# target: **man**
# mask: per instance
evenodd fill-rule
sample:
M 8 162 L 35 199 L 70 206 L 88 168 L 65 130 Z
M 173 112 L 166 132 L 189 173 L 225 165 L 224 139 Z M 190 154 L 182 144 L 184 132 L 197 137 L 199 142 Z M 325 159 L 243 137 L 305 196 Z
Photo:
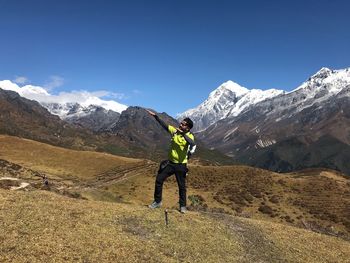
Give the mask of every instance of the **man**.
M 167 162 L 162 162 L 156 178 L 154 196 L 154 202 L 148 207 L 152 209 L 159 208 L 161 205 L 163 184 L 166 179 L 173 174 L 175 174 L 179 190 L 179 198 L 180 212 L 183 213 L 187 212 L 186 205 L 186 185 L 187 163 L 189 155 L 193 153 L 196 146 L 194 140 L 194 135 L 189 131 L 193 126 L 193 121 L 189 118 L 185 118 L 180 124 L 178 128 L 165 124 L 157 115 L 157 114 L 149 110 L 146 110 L 149 114 L 153 116 L 161 126 L 171 134 L 172 137 Z

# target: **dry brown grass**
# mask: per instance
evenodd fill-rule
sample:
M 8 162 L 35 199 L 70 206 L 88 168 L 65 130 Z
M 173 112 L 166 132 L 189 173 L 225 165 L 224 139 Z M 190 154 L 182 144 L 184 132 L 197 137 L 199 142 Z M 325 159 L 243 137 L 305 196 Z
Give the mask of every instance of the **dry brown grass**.
M 105 202 L 88 201 L 73 199 L 45 191 L 12 191 L 0 189 L 0 228 L 0 262 L 156 262 L 346 262 L 350 257 L 350 243 L 343 240 L 275 223 L 241 218 L 219 214 L 211 214 L 190 212 L 185 216 L 171 209 L 169 215 L 169 226 L 165 226 L 163 209 L 150 210 L 143 206 Z
M 338 238 L 329 236 L 325 239 L 325 235 L 293 227 L 266 221 L 253 220 L 249 222 L 259 229 L 265 237 L 266 236 L 272 242 L 276 250 L 281 252 L 280 256 L 283 258 L 283 262 L 350 262 L 348 254 L 350 250 L 350 242 L 339 239 Z
M 218 257 L 235 262 L 320 262 L 315 259 L 322 259 L 326 262 L 346 262 L 350 227 L 350 179 L 336 172 L 313 169 L 287 174 L 280 174 L 244 166 L 224 166 L 220 167 L 191 165 L 188 180 L 189 209 L 196 211 L 184 217 L 177 213 L 178 191 L 175 179 L 171 177 L 165 183 L 163 193 L 163 208 L 170 208 L 173 233 L 163 226 L 163 210 L 149 211 L 145 206 L 152 201 L 157 164 L 146 160 L 131 159 L 100 153 L 73 151 L 14 137 L 0 136 L 0 158 L 14 163 L 1 162 L 0 175 L 16 177 L 22 182 L 29 182 L 28 193 L 1 190 L 0 206 L 7 208 L 1 210 L 0 218 L 6 233 L 0 236 L 0 243 L 7 239 L 6 245 L 0 246 L 3 256 L 0 260 L 26 262 L 26 256 L 32 262 L 64 261 L 95 262 L 100 259 L 104 262 L 115 262 L 119 254 L 118 262 L 151 261 L 218 262 Z M 44 187 L 36 171 L 48 176 L 50 183 L 49 187 Z M 44 189 L 77 198 L 72 199 L 37 190 Z M 176 242 L 179 238 L 189 244 L 190 251 L 186 250 L 185 244 Z M 301 228 L 329 235 L 327 236 L 300 229 Z M 212 245 L 216 255 L 209 252 Z M 240 217 L 225 215 L 222 212 Z M 127 258 L 128 252 L 134 255 Z
M 151 211 L 145 207 L 112 203 L 85 201 L 64 197 L 48 192 L 39 191 L 27 192 L 20 192 L 0 190 L 1 217 L 0 252 L 0 262 L 76 262 L 175 262 L 179 261 L 190 262 L 217 262 L 217 255 L 225 261 L 241 257 L 242 250 L 235 237 L 227 234 L 223 226 L 217 224 L 212 220 L 205 220 L 199 215 L 185 217 L 178 213 L 170 211 L 170 225 L 165 227 L 163 210 Z
M 49 145 L 26 139 L 10 136 L 0 135 L 0 158 L 2 156 L 9 161 L 37 171 L 62 177 L 77 177 L 82 179 L 91 177 L 110 170 L 118 166 L 133 166 L 142 160 L 116 156 L 110 154 L 84 151 L 76 151 Z
M 272 220 L 339 236 L 349 236 L 350 230 L 350 179 L 332 171 L 325 171 L 313 169 L 287 174 L 279 174 L 264 170 L 243 166 L 223 166 L 219 167 L 209 166 L 191 165 L 188 180 L 188 195 L 197 195 L 204 199 L 200 206 L 193 204 L 190 208 L 195 210 L 216 211 L 223 211 L 246 217 Z M 102 153 L 69 150 L 11 136 L 0 136 L 0 157 L 34 170 L 26 173 L 30 175 L 38 171 L 47 175 L 50 179 L 52 190 L 73 196 L 96 200 L 120 202 L 127 202 L 137 204 L 147 204 L 153 199 L 154 179 L 157 169 L 157 164 L 144 160 L 126 158 L 114 156 Z M 178 198 L 176 181 L 170 177 L 164 186 L 164 206 L 173 208 L 177 206 Z
M 318 169 L 313 169 L 287 174 L 279 174 L 264 170 L 241 166 L 211 167 L 193 166 L 189 179 L 189 185 L 197 191 L 204 190 L 204 193 L 211 193 L 204 198 L 208 207 L 214 207 L 219 205 L 227 212 L 242 216 L 279 222 L 310 229 L 316 231 L 350 239 L 349 219 L 350 215 L 350 178 L 333 171 L 325 171 Z
M 195 210 L 224 212 L 246 217 L 276 221 L 324 233 L 349 238 L 350 228 L 350 179 L 338 173 L 313 169 L 287 174 L 279 174 L 264 170 L 243 166 L 223 166 L 219 167 L 209 166 L 191 165 L 188 180 L 188 195 L 197 195 L 204 199 L 200 205 L 193 204 L 189 199 L 190 209 Z M 153 200 L 154 181 L 157 168 L 157 164 L 144 160 L 133 159 L 114 156 L 102 153 L 69 150 L 15 137 L 5 136 L 0 136 L 0 156 L 15 163 L 35 170 L 25 174 L 29 175 L 39 171 L 49 177 L 51 185 L 51 190 L 72 196 L 95 200 L 118 202 L 126 202 L 136 204 L 148 204 Z M 164 206 L 174 208 L 178 206 L 178 194 L 177 185 L 174 178 L 169 178 L 164 186 Z

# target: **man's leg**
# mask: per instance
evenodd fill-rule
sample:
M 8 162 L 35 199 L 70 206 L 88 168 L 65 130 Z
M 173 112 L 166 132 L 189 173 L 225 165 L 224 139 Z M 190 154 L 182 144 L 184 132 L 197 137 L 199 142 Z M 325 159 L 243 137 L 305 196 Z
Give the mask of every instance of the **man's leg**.
M 186 207 L 186 178 L 187 168 L 185 164 L 178 164 L 177 163 L 175 172 L 177 183 L 178 183 L 179 193 L 179 201 L 180 207 Z
M 164 181 L 175 172 L 172 166 L 171 165 L 167 165 L 163 170 L 162 172 L 157 175 L 155 183 L 154 200 L 155 202 L 160 203 L 162 199 L 162 190 Z

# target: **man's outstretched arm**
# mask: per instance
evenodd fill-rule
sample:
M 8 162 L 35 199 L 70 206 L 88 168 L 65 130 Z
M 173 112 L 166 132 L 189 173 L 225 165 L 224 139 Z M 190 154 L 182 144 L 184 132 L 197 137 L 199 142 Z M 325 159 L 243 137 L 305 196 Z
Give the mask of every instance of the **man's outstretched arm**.
M 157 114 L 147 109 L 145 109 L 149 114 L 153 116 L 162 127 L 168 132 L 169 132 L 168 127 L 168 126 L 165 122 L 161 120 Z
M 177 127 L 177 132 L 181 134 L 182 134 L 182 135 L 188 144 L 192 147 L 196 145 L 193 139 L 191 138 L 184 132 L 178 128 Z

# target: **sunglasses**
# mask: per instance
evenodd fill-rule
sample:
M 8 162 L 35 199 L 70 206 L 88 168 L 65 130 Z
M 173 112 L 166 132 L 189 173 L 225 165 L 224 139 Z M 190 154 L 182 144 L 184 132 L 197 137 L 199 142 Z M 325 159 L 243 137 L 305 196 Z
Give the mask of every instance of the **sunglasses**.
M 186 122 L 182 122 L 181 121 L 180 126 L 187 126 L 187 123 Z

